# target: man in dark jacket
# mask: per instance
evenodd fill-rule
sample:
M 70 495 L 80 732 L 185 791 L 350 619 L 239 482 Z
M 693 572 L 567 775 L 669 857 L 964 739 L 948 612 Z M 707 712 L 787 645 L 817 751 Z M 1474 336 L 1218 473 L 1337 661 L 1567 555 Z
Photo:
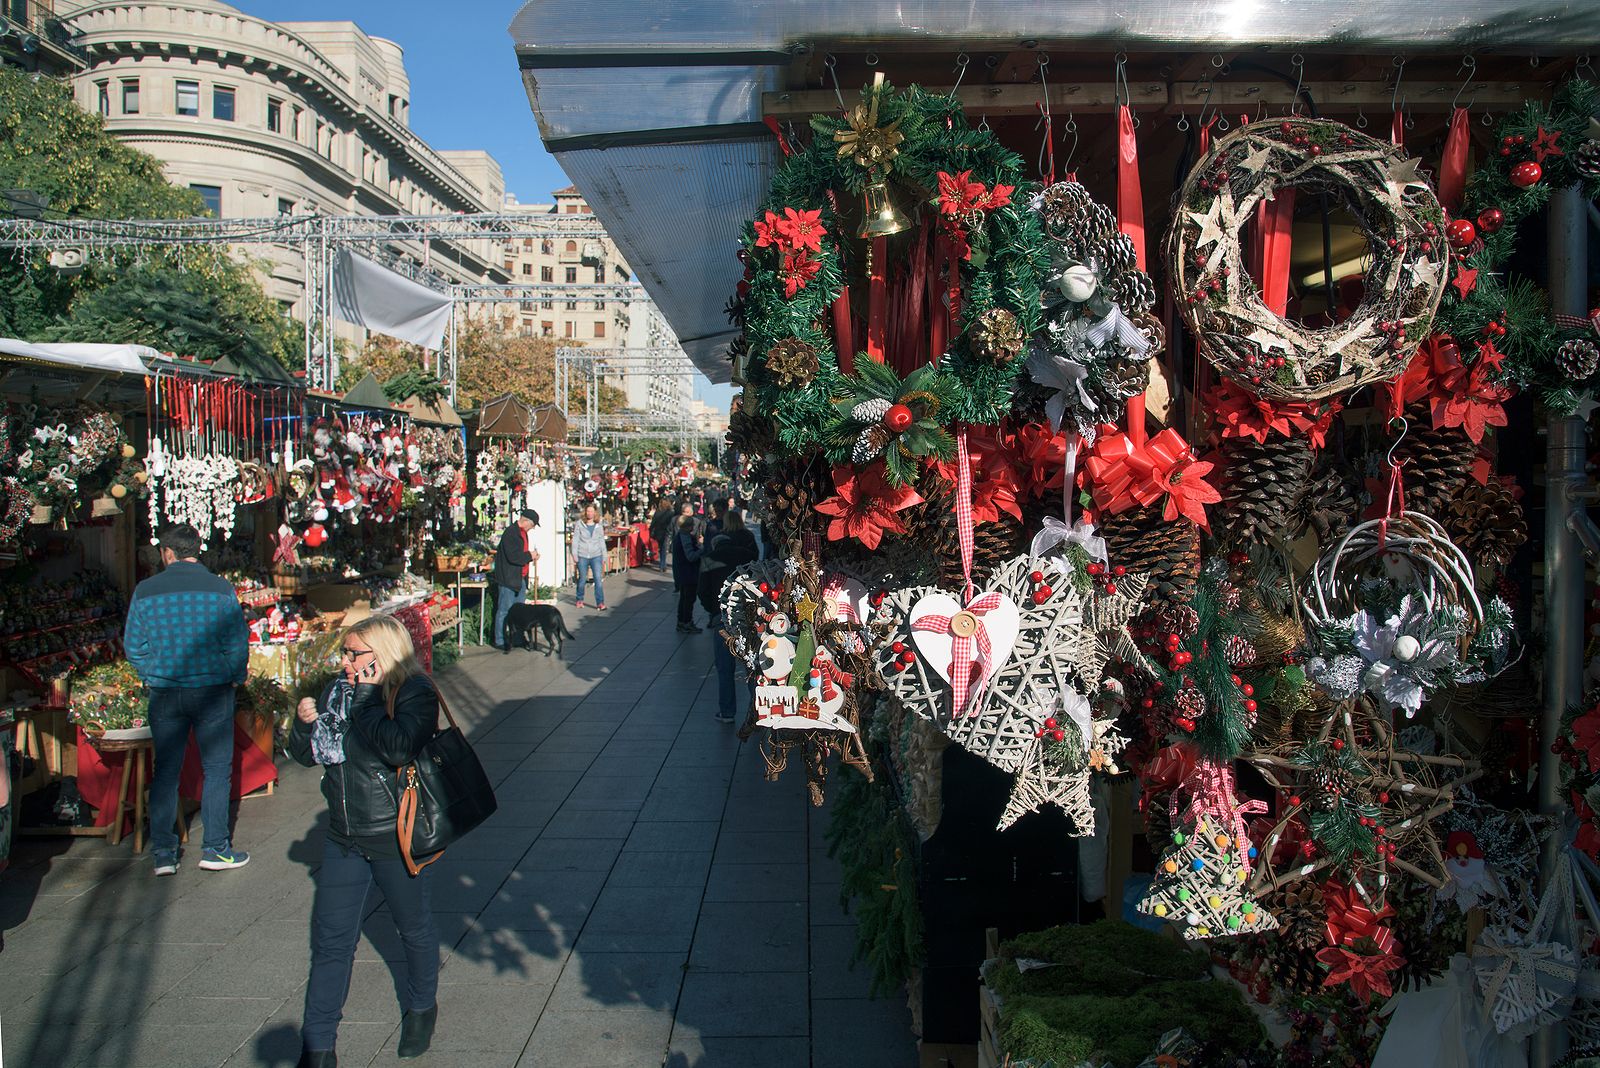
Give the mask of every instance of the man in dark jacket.
M 504 653 L 510 653 L 509 645 L 505 633 L 505 621 L 512 605 L 524 602 L 527 594 L 527 567 L 539 557 L 528 549 L 527 532 L 538 526 L 539 518 L 535 511 L 528 509 L 522 511 L 503 533 L 496 552 L 491 580 L 495 588 L 495 612 L 493 634 L 494 643 Z
M 735 660 L 720 632 L 724 622 L 720 609 L 720 595 L 723 585 L 737 568 L 758 559 L 759 551 L 753 534 L 745 528 L 742 516 L 738 511 L 729 511 L 724 518 L 725 528 L 702 554 L 698 591 L 700 601 L 710 614 L 714 658 L 719 684 L 719 705 L 716 717 L 719 722 L 734 722 L 736 714 Z M 751 699 L 754 700 L 754 682 L 750 681 Z
M 664 572 L 668 569 L 671 559 L 671 545 L 676 509 L 672 502 L 664 498 L 652 518 L 649 527 L 649 535 L 657 548 L 659 570 Z
M 192 731 L 198 744 L 204 776 L 201 813 L 205 828 L 200 869 L 223 870 L 245 866 L 249 854 L 232 847 L 229 818 L 234 739 L 235 687 L 245 680 L 248 660 L 248 636 L 243 612 L 232 584 L 208 571 L 198 562 L 201 540 L 193 526 L 180 525 L 167 528 L 158 536 L 164 571 L 141 582 L 133 592 L 125 627 L 124 644 L 127 657 L 149 690 L 149 717 L 154 749 L 154 771 L 150 791 L 151 850 L 157 875 L 174 875 L 178 869 L 179 843 L 176 831 L 178 780 Z
M 678 596 L 678 621 L 677 628 L 680 633 L 700 633 L 701 629 L 693 623 L 693 609 L 698 588 L 703 537 L 697 530 L 693 516 L 683 516 L 678 519 L 672 545 L 674 581 Z

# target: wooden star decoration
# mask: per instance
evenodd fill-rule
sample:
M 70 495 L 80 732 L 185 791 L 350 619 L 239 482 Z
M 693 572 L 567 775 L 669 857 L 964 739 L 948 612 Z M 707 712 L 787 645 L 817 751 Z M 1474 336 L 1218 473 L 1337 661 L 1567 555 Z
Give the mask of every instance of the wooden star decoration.
M 814 623 L 818 605 L 816 601 L 812 599 L 809 593 L 805 593 L 795 602 L 794 609 L 796 618 L 800 621 L 808 623 Z
M 1095 822 L 1088 770 L 1065 771 L 1050 769 L 1041 756 L 1018 771 L 997 828 L 1004 831 L 1022 817 L 1051 804 L 1060 808 L 1067 817 L 1070 837 L 1086 837 L 1094 834 Z
M 1427 182 L 1419 176 L 1418 169 L 1422 162 L 1421 158 L 1395 159 L 1390 162 L 1386 170 L 1386 181 L 1395 194 L 1402 195 L 1405 189 L 1412 186 L 1427 186 Z
M 1383 902 L 1394 870 L 1438 889 L 1446 884 L 1448 873 L 1432 823 L 1452 808 L 1454 791 L 1481 776 L 1481 769 L 1462 757 L 1426 754 L 1402 748 L 1387 721 L 1365 697 L 1335 707 L 1312 741 L 1250 752 L 1244 757 L 1278 793 L 1281 812 L 1262 841 L 1249 892 L 1257 896 L 1331 868 L 1339 868 L 1360 895 L 1375 906 Z M 1337 858 L 1317 845 L 1318 830 L 1336 828 L 1342 820 L 1354 820 L 1369 830 L 1371 848 L 1359 847 L 1347 858 Z M 1298 825 L 1307 839 L 1300 853 L 1281 865 L 1273 857 L 1290 825 Z
M 1239 165 L 1241 169 L 1251 173 L 1258 173 L 1266 167 L 1270 159 L 1272 151 L 1271 142 L 1257 144 L 1242 160 Z
M 1186 211 L 1185 215 L 1200 228 L 1200 233 L 1195 242 L 1195 248 L 1203 250 L 1206 246 L 1220 243 L 1225 237 L 1222 220 L 1223 205 L 1222 198 L 1218 197 L 1207 212 Z
M 877 667 L 890 693 L 908 711 L 937 725 L 954 741 L 1001 770 L 1027 776 L 1031 783 L 1018 789 L 1038 791 L 1047 800 L 1057 795 L 1073 800 L 1058 772 L 1045 768 L 1040 733 L 1044 719 L 1059 714 L 1065 694 L 1083 702 L 1098 684 L 1112 655 L 1144 665 L 1127 626 L 1140 609 L 1146 579 L 1129 574 L 1117 578 L 1115 595 L 1093 586 L 1086 594 L 1077 585 L 1088 578 L 1074 572 L 1072 563 L 1054 558 L 1015 557 L 995 570 L 984 589 L 1007 595 L 1020 609 L 1019 631 L 1010 656 L 983 685 L 968 714 L 951 720 L 947 682 L 918 654 L 906 665 L 891 643 L 913 652 L 917 645 L 908 624 L 914 607 L 927 594 L 940 592 L 929 586 L 897 591 L 884 602 L 879 614 L 893 622 L 893 635 L 877 652 Z M 1040 605 L 1033 602 L 1032 572 L 1039 572 L 1052 592 Z M 1086 767 L 1071 774 L 1087 777 Z
M 1423 256 L 1407 262 L 1406 269 L 1411 274 L 1413 289 L 1434 289 L 1439 287 L 1443 269 L 1443 263 Z
M 1561 156 L 1566 153 L 1556 144 L 1563 132 L 1558 130 L 1553 133 L 1547 133 L 1541 125 L 1536 130 L 1536 137 L 1532 150 L 1537 162 L 1542 164 L 1548 156 Z

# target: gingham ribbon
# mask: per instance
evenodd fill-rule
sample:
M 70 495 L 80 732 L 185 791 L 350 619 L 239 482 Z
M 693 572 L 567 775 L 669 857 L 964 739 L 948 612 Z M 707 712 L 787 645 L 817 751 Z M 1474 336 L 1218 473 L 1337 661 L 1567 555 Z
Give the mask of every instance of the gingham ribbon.
M 1186 797 L 1188 804 L 1181 817 L 1183 822 L 1193 822 L 1203 819 L 1211 819 L 1222 825 L 1237 842 L 1241 858 L 1246 857 L 1250 844 L 1245 816 L 1266 813 L 1267 807 L 1263 801 L 1252 799 L 1240 804 L 1237 799 L 1235 778 L 1231 765 L 1201 757 L 1169 798 L 1169 820 L 1176 827 L 1180 822 L 1180 796 Z
M 953 642 L 949 676 L 952 688 L 952 719 L 962 715 L 965 710 L 972 682 L 972 666 L 975 650 L 980 664 L 976 683 L 981 687 L 990 665 L 992 656 L 990 640 L 984 625 L 984 616 L 1001 604 L 1001 595 L 993 591 L 968 602 L 963 610 L 977 620 L 977 628 L 971 636 L 960 635 L 951 630 L 952 616 L 929 615 L 917 619 L 912 625 L 913 630 L 951 635 Z
M 1590 311 L 1587 317 L 1562 314 L 1553 315 L 1555 325 L 1564 329 L 1583 330 L 1588 329 L 1600 336 L 1600 307 Z
M 955 505 L 957 521 L 959 546 L 964 582 L 964 600 L 970 601 L 974 595 L 971 577 L 974 543 L 972 500 L 972 483 L 966 427 L 959 428 L 957 436 L 957 481 Z

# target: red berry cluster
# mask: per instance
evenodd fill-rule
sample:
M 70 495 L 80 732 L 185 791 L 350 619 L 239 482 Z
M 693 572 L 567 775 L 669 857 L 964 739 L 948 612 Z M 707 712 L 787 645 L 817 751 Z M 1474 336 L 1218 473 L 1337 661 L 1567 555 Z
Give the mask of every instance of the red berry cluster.
M 890 650 L 893 655 L 891 662 L 896 673 L 907 671 L 915 661 L 915 654 L 906 644 L 900 641 L 895 641 L 890 645 Z
M 1060 742 L 1065 739 L 1065 732 L 1054 717 L 1049 717 L 1044 720 L 1042 728 L 1035 733 L 1036 738 L 1044 738 L 1048 737 L 1050 741 Z
M 1216 275 L 1209 278 L 1201 278 L 1197 280 L 1195 290 L 1184 295 L 1185 302 L 1192 305 L 1204 302 L 1210 296 L 1220 292 L 1226 278 L 1230 277 L 1231 269 L 1225 265 L 1220 267 Z M 1205 253 L 1197 253 L 1194 259 L 1194 264 L 1197 269 L 1203 270 L 1208 262 Z
M 1280 132 L 1287 141 L 1293 146 L 1305 149 L 1313 158 L 1322 155 L 1325 149 L 1319 144 L 1313 144 L 1304 132 L 1298 132 L 1292 123 L 1285 121 L 1280 124 Z M 1352 143 L 1347 133 L 1341 143 Z
M 1035 605 L 1043 605 L 1053 593 L 1053 589 L 1045 580 L 1045 576 L 1041 571 L 1035 570 L 1030 573 L 1028 577 L 1032 588 L 1031 599 Z
M 1103 592 L 1108 595 L 1113 595 L 1117 593 L 1118 587 L 1115 580 L 1126 576 L 1126 567 L 1119 565 L 1114 566 L 1108 569 L 1106 565 L 1094 562 L 1087 565 L 1085 569 L 1087 573 L 1100 587 Z
M 1231 173 L 1225 168 L 1220 168 L 1215 171 L 1201 178 L 1197 183 L 1202 191 L 1210 193 L 1220 192 L 1223 187 L 1227 185 L 1231 178 Z

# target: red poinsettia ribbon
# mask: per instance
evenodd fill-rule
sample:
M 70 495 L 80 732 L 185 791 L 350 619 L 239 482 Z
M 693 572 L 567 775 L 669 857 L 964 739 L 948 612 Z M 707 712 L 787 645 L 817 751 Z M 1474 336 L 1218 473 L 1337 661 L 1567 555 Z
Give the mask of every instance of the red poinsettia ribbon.
M 1094 500 L 1099 509 L 1116 514 L 1133 508 L 1147 506 L 1166 496 L 1165 520 L 1171 521 L 1181 514 L 1204 528 L 1208 526 L 1203 505 L 1220 501 L 1220 493 L 1204 479 L 1214 465 L 1195 459 L 1192 449 L 1177 430 L 1170 427 L 1140 445 L 1129 436 L 1107 428 L 1096 443 L 1084 466 Z
M 1392 996 L 1393 988 L 1391 973 L 1405 963 L 1404 958 L 1392 953 L 1366 954 L 1341 946 L 1334 946 L 1318 951 L 1317 960 L 1330 968 L 1323 987 L 1332 987 L 1347 983 L 1353 995 L 1362 1002 L 1370 1001 L 1375 996 L 1385 998 Z
M 972 665 L 976 657 L 980 665 L 976 682 L 981 687 L 992 660 L 992 649 L 983 618 L 1001 604 L 1000 593 L 991 592 L 965 603 L 964 613 L 976 620 L 976 628 L 969 634 L 960 634 L 951 624 L 962 613 L 952 616 L 926 615 L 912 623 L 912 630 L 952 635 L 952 660 L 949 673 L 952 690 L 952 718 L 963 715 L 972 683 Z
M 1139 771 L 1141 787 L 1140 811 L 1146 810 L 1151 799 L 1163 793 L 1177 789 L 1190 775 L 1198 759 L 1198 752 L 1191 746 L 1183 744 L 1173 744 L 1158 750 Z
M 1337 399 L 1315 403 L 1284 401 L 1261 397 L 1230 381 L 1224 380 L 1220 385 L 1206 392 L 1205 399 L 1216 421 L 1222 438 L 1247 438 L 1264 443 L 1272 431 L 1290 439 L 1303 433 L 1314 449 L 1325 447 L 1327 433 L 1335 416 L 1342 410 L 1342 402 Z

